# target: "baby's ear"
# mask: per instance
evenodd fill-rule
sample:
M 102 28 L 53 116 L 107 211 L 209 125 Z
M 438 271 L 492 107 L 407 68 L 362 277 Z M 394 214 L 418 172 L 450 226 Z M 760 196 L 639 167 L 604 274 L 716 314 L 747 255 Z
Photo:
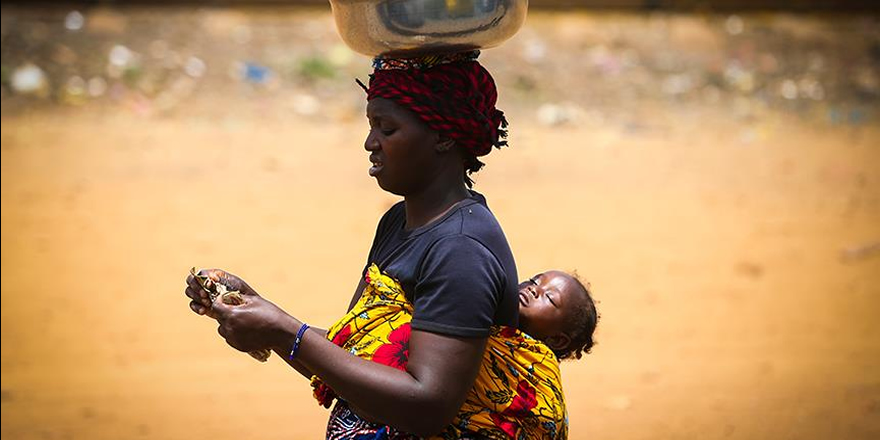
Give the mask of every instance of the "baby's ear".
M 571 338 L 567 334 L 563 333 L 557 333 L 557 334 L 547 337 L 544 342 L 554 351 L 560 351 L 566 349 L 571 343 Z

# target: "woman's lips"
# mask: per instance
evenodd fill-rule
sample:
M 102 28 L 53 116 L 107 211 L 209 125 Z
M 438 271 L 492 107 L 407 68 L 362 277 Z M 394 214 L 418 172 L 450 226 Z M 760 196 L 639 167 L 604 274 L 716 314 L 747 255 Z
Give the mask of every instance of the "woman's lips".
M 527 307 L 529 303 L 528 293 L 521 291 L 519 293 L 519 300 L 520 304 Z
M 372 165 L 369 170 L 369 175 L 372 176 L 376 176 L 383 168 L 383 163 L 381 162 L 372 162 Z

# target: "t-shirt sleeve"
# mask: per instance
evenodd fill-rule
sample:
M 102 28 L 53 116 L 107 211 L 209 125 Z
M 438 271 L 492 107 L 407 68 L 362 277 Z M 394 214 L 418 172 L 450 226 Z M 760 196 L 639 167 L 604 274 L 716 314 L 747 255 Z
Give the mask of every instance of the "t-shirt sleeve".
M 441 238 L 429 249 L 421 265 L 419 278 L 413 297 L 414 312 L 412 322 L 412 328 L 446 335 L 466 337 L 484 337 L 488 336 L 505 283 L 505 276 L 500 262 L 487 248 L 477 241 L 464 235 Z

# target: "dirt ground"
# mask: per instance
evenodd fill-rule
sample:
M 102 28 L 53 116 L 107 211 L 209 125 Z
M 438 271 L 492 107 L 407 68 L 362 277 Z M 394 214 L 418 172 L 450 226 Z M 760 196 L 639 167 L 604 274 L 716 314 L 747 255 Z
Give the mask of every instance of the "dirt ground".
M 725 69 L 721 83 L 700 79 L 696 61 L 689 89 L 669 71 L 647 75 L 601 62 L 582 69 L 584 77 L 560 69 L 544 83 L 519 87 L 537 67 L 505 65 L 524 47 L 529 58 L 541 55 L 529 38 L 542 37 L 546 48 L 563 47 L 552 38 L 582 29 L 615 29 L 626 46 L 628 28 L 667 26 L 686 33 L 693 54 L 737 49 L 726 39 L 707 44 L 704 30 L 719 23 L 735 36 L 737 20 L 682 17 L 645 17 L 535 14 L 518 40 L 485 55 L 485 64 L 498 74 L 502 103 L 511 120 L 510 148 L 492 153 L 476 180 L 507 233 L 523 277 L 552 267 L 576 271 L 591 282 L 601 311 L 597 347 L 585 359 L 562 365 L 573 439 L 880 439 L 880 213 L 880 151 L 874 63 L 857 91 L 846 95 L 846 75 L 831 73 L 819 100 L 806 81 L 794 83 L 809 99 L 763 98 Z M 187 271 L 192 265 L 228 268 L 288 311 L 314 325 L 327 326 L 345 310 L 380 214 L 396 200 L 373 183 L 363 145 L 362 94 L 345 79 L 316 86 L 285 78 L 274 89 L 224 83 L 225 73 L 162 105 L 158 88 L 87 101 L 56 87 L 43 98 L 17 94 L 4 78 L 2 130 L 2 433 L 3 439 L 304 439 L 321 437 L 328 414 L 311 399 L 308 383 L 276 358 L 264 365 L 225 346 L 209 319 L 192 315 L 182 292 Z M 815 23 L 825 19 L 788 17 L 779 21 L 799 35 L 831 42 L 807 52 L 824 56 L 825 72 L 868 55 L 874 46 L 851 18 L 834 18 L 833 29 L 853 29 L 842 37 Z M 13 10 L 21 23 L 47 23 L 32 17 L 60 17 L 56 11 Z M 12 59 L 14 30 L 4 32 L 4 71 Z M 131 28 L 112 34 L 114 20 L 102 19 L 104 36 L 134 34 Z M 329 15 L 321 11 L 302 14 L 326 28 Z M 766 87 L 786 94 L 785 72 Z M 316 111 L 301 98 L 308 92 L 325 106 Z M 205 13 L 224 27 L 230 15 Z M 846 58 L 835 50 L 848 44 L 856 54 Z M 143 12 L 116 12 L 118 16 L 146 18 Z M 571 87 L 568 99 L 550 86 Z M 645 92 L 624 93 L 641 81 Z M 354 56 L 350 70 L 366 66 Z M 620 52 L 608 43 L 606 57 Z M 573 40 L 591 41 L 587 31 Z

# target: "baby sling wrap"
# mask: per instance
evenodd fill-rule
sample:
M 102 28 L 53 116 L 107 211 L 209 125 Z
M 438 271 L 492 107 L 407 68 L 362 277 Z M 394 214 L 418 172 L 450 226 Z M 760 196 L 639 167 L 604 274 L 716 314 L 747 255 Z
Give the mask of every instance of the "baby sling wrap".
M 492 326 L 477 378 L 464 403 L 451 424 L 436 439 L 458 439 L 469 432 L 491 439 L 567 439 L 568 425 L 558 361 L 553 352 L 543 343 L 514 328 L 503 326 Z M 408 357 L 408 347 L 413 309 L 399 283 L 382 272 L 374 263 L 367 270 L 365 288 L 359 300 L 351 310 L 328 330 L 327 338 L 356 356 L 405 371 Z M 315 375 L 312 380 L 314 396 L 322 406 L 329 407 L 336 397 L 335 393 Z

